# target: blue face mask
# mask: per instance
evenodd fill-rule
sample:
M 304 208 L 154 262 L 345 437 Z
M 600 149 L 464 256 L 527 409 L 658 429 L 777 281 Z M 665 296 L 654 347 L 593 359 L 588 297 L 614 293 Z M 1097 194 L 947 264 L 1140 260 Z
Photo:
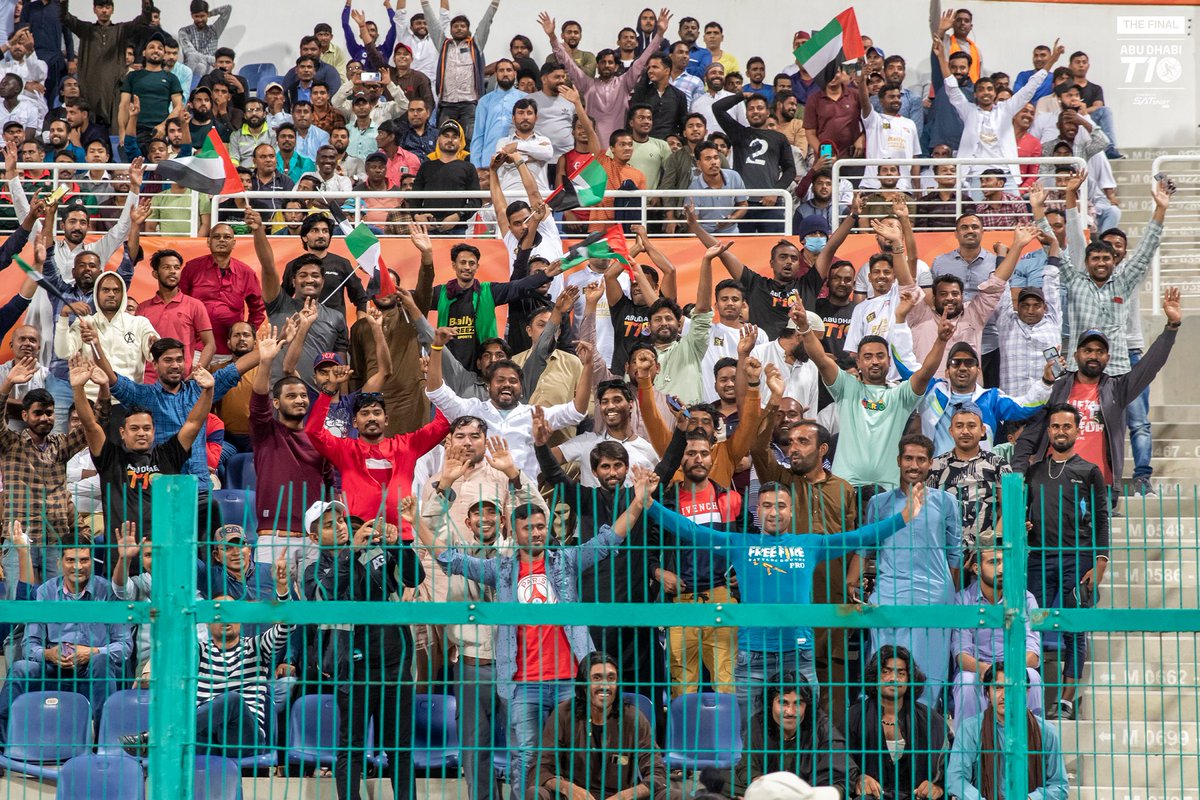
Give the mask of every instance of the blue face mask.
M 817 254 L 821 253 L 827 244 L 827 238 L 822 235 L 811 235 L 805 237 L 804 242 L 805 249 L 812 253 Z

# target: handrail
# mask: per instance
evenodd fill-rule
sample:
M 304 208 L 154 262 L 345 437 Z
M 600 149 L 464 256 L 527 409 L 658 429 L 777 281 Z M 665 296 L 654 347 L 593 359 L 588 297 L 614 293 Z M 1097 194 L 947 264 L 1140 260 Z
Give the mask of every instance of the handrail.
M 1154 177 L 1163 171 L 1163 165 L 1173 163 L 1191 163 L 1200 166 L 1200 154 L 1171 154 L 1169 155 L 1159 155 L 1153 159 L 1150 170 L 1150 181 L 1154 182 Z M 1162 291 L 1161 256 L 1161 246 L 1155 249 L 1150 270 L 1151 276 L 1151 297 L 1160 299 Z M 1155 316 L 1159 316 L 1163 313 L 1157 299 L 1151 306 L 1150 313 Z

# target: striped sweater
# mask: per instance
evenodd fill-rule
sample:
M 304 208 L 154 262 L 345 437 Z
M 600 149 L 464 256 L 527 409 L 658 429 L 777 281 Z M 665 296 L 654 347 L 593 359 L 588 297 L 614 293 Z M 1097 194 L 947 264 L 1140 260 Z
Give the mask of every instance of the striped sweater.
M 229 649 L 221 649 L 211 641 L 201 643 L 197 684 L 197 706 L 201 705 L 225 693 L 234 692 L 240 693 L 260 723 L 260 733 L 267 730 L 267 704 L 273 672 L 274 657 L 285 649 L 288 637 L 295 626 L 276 624 L 256 637 L 241 637 L 235 646 Z

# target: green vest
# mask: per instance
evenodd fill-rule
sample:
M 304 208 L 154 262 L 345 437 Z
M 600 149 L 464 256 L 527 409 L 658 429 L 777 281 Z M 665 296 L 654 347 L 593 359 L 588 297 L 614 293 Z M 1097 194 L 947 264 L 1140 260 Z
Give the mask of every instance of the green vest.
M 480 282 L 478 291 L 474 291 L 472 300 L 474 309 L 476 340 L 481 342 L 497 337 L 497 326 L 495 312 L 495 305 L 492 295 L 490 282 Z M 449 325 L 449 316 L 452 300 L 444 284 L 439 289 L 437 301 L 437 327 L 445 327 Z

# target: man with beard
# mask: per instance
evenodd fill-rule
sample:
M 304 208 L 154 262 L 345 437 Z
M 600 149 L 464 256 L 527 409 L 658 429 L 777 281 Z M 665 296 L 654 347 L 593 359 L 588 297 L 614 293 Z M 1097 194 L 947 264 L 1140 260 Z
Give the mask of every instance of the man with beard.
M 820 381 L 814 364 L 808 359 L 803 339 L 798 333 L 800 323 L 791 319 L 777 340 L 754 347 L 750 354 L 766 367 L 767 392 L 760 392 L 762 402 L 766 404 L 768 400 L 787 398 L 795 399 L 804 408 L 813 413 L 817 410 Z M 822 322 L 814 315 L 807 320 L 809 325 L 820 329 Z
M 696 148 L 707 139 L 708 132 L 707 123 L 703 114 L 691 113 L 685 119 L 682 130 L 683 146 L 669 155 L 663 166 L 662 178 L 659 183 L 659 189 L 678 190 L 686 189 L 690 186 L 697 168 Z M 672 210 L 668 212 L 669 218 L 676 220 L 682 215 L 679 210 L 685 202 L 680 198 L 663 198 L 663 204 Z M 665 231 L 670 234 L 675 233 L 677 222 L 669 222 Z M 729 169 L 729 162 L 721 155 L 719 164 L 721 169 Z
M 869 796 L 894 798 L 898 800 L 939 800 L 943 795 L 942 756 L 950 742 L 950 730 L 945 720 L 936 710 L 914 700 L 914 694 L 925 685 L 926 677 L 909 651 L 904 647 L 888 644 L 877 650 L 867 666 L 865 680 L 865 698 L 850 709 L 845 741 L 849 754 L 859 766 Z
M 111 124 L 116 121 L 117 90 L 124 75 L 123 63 L 124 47 L 136 29 L 150 23 L 152 0 L 142 0 L 140 14 L 130 22 L 114 23 L 112 19 L 114 6 L 112 0 L 100 0 L 92 5 L 97 20 L 93 23 L 84 22 L 71 13 L 64 2 L 61 11 L 63 27 L 80 39 L 77 74 L 81 83 L 81 93 L 99 112 L 105 122 Z
M 478 174 L 463 152 L 463 131 L 457 122 L 449 119 L 438 128 L 436 147 L 422 163 L 415 177 L 413 191 L 441 191 L 453 198 L 461 192 L 480 191 Z M 435 231 L 444 235 L 463 236 L 467 231 L 467 222 L 479 205 L 479 199 L 465 198 L 456 201 L 444 197 L 439 199 L 414 198 L 410 204 L 414 210 L 414 221 L 432 224 Z M 427 205 L 431 211 L 420 212 Z
M 439 91 L 439 122 L 454 119 L 461 125 L 468 139 L 472 136 L 477 103 L 483 94 L 485 61 L 483 55 L 499 0 L 493 0 L 484 12 L 474 36 L 471 31 L 469 18 L 460 14 L 450 20 L 448 34 L 440 24 L 426 16 L 430 36 L 439 50 L 435 83 Z
M 778 772 L 793 773 L 812 785 L 834 787 L 842 797 L 854 797 L 869 794 L 870 779 L 861 775 L 856 761 L 847 754 L 844 736 L 827 714 L 816 707 L 814 687 L 809 676 L 785 669 L 768 677 L 765 682 L 765 707 L 757 708 L 744 724 L 744 755 L 734 770 L 731 791 L 736 796 L 742 795 L 756 778 Z
M 647 130 L 643 132 L 641 124 L 636 124 L 631 115 L 628 127 L 635 132 L 635 138 L 641 145 L 650 137 L 657 142 L 664 143 L 668 135 L 681 135 L 688 112 L 689 99 L 684 93 L 671 84 L 672 61 L 666 54 L 659 52 L 651 55 L 647 65 L 645 80 L 639 83 L 631 98 L 631 110 L 643 104 L 650 106 L 651 120 Z M 656 172 L 653 177 L 656 187 L 658 183 Z
M 659 391 L 672 394 L 685 404 L 701 402 L 704 396 L 704 377 L 701 371 L 701 364 L 708 349 L 709 328 L 712 320 L 712 260 L 728 250 L 733 245 L 731 240 L 708 247 L 701 260 L 696 299 L 688 331 L 683 334 L 683 315 L 679 306 L 671 299 L 662 297 L 650 307 L 648 314 L 650 338 L 658 352 L 659 372 L 653 383 Z
M 769 102 L 760 95 L 739 94 L 716 101 L 713 105 L 713 113 L 719 126 L 730 138 L 735 158 L 735 167 L 741 175 L 748 189 L 789 189 L 796 177 L 796 166 L 791 146 L 784 133 L 765 128 L 771 115 Z M 783 233 L 783 209 L 775 207 L 782 202 L 778 196 L 751 198 L 750 209 L 739 226 L 741 233 Z M 730 111 L 744 101 L 747 125 L 731 117 Z
M 183 104 L 183 89 L 176 77 L 164 69 L 164 34 L 152 33 L 144 45 L 142 69 L 129 71 L 121 85 L 118 118 L 118 131 L 127 131 L 130 115 L 130 104 L 135 96 L 139 101 L 136 132 L 137 142 L 143 152 L 147 151 L 150 139 L 157 135 L 161 136 L 161 131 L 168 117 L 180 115 Z
M 565 66 L 573 86 L 577 88 L 594 118 L 599 140 L 607 143 L 613 132 L 624 127 L 632 91 L 645 70 L 651 55 L 660 51 L 663 35 L 669 23 L 671 14 L 664 8 L 658 17 L 655 37 L 625 72 L 618 75 L 619 62 L 614 51 L 606 49 L 597 53 L 596 77 L 589 76 L 577 65 L 556 35 L 554 19 L 546 12 L 539 13 L 538 20 L 547 36 L 558 62 Z
M 724 133 L 713 112 L 714 102 L 733 96 L 732 92 L 724 90 L 725 72 L 723 65 L 718 62 L 708 64 L 703 75 L 705 86 L 705 91 L 694 99 L 690 106 L 693 113 L 699 113 L 703 115 L 710 132 L 719 133 Z
M 1067 403 L 1048 408 L 1046 414 L 1051 451 L 1045 459 L 1033 465 L 1028 472 L 1030 537 L 1029 588 L 1041 607 L 1050 607 L 1060 595 L 1063 607 L 1090 607 L 1094 605 L 1109 562 L 1109 488 L 1099 467 L 1077 455 L 1075 446 L 1080 434 L 1081 415 L 1074 405 Z M 1059 719 L 1074 719 L 1074 687 L 1082 679 L 1087 650 L 1086 635 L 1081 633 L 1065 633 L 1062 686 L 1057 710 Z
M 90 700 L 93 721 L 99 725 L 100 709 L 109 695 L 116 691 L 118 682 L 124 675 L 126 661 L 133 652 L 132 632 L 128 624 L 31 622 L 26 627 L 20 659 L 9 669 L 0 699 L 0 721 L 6 733 L 11 707 L 17 698 L 29 691 L 81 692 Z M 64 530 L 61 540 L 54 543 L 60 548 L 55 570 L 48 570 L 33 599 L 36 603 L 79 603 L 117 601 L 109 580 L 95 575 L 91 552 L 92 542 L 83 534 Z M 9 547 L 13 554 L 11 575 L 16 575 L 16 547 Z M 83 440 L 82 431 L 71 436 Z M 42 547 L 34 547 L 33 552 L 41 552 Z M 9 582 L 15 589 L 17 580 Z M 35 544 L 41 543 L 31 536 Z
M 255 150 L 259 144 L 273 144 L 272 132 L 266 120 L 266 109 L 262 99 L 254 98 L 246 101 L 241 128 L 233 131 L 229 139 L 229 155 L 235 166 L 244 162 L 250 163 Z
M 108 382 L 103 370 L 97 368 L 81 353 L 71 359 L 70 382 L 74 393 L 75 405 L 95 467 L 101 479 L 105 525 L 110 532 L 120 529 L 128 521 L 145 537 L 152 532 L 151 484 L 159 474 L 179 475 L 189 457 L 192 446 L 203 428 L 212 403 L 214 384 L 213 376 L 199 366 L 192 371 L 192 378 L 201 389 L 198 401 L 178 431 L 160 443 L 155 443 L 155 428 L 152 414 L 144 408 L 129 407 L 119 428 L 119 442 L 110 438 L 93 411 L 84 390 L 89 382 L 94 383 L 102 394 L 107 394 Z M 114 564 L 115 550 L 111 545 L 95 554 L 102 563 Z
M 237 384 L 227 392 L 221 403 L 214 405 L 214 411 L 225 425 L 225 437 L 223 450 L 227 455 L 252 452 L 250 416 L 250 404 L 254 383 L 259 367 L 254 367 L 243 373 Z M 255 331 L 248 322 L 240 321 L 233 324 L 230 328 L 227 344 L 235 361 L 255 349 Z
M 262 286 L 257 272 L 247 264 L 233 257 L 235 234 L 232 226 L 226 223 L 219 223 L 211 227 L 208 238 L 209 255 L 192 259 L 185 264 L 179 285 L 180 291 L 201 301 L 208 310 L 216 345 L 215 362 L 223 363 L 229 360 L 228 338 L 230 325 L 245 318 L 255 330 L 266 319 Z M 255 237 L 256 249 L 260 231 L 265 243 L 265 233 L 260 225 Z
M 293 294 L 295 290 L 295 277 L 301 260 L 313 255 L 320 263 L 324 284 L 317 302 L 344 317 L 346 312 L 346 294 L 359 313 L 364 312 L 369 297 L 373 294 L 370 283 L 365 289 L 358 276 L 356 267 L 343 257 L 329 251 L 332 238 L 332 222 L 326 214 L 310 214 L 302 221 L 300 235 L 306 255 L 294 259 L 288 263 L 282 277 L 281 288 L 284 294 Z M 372 283 L 377 284 L 379 280 L 373 279 Z
M 364 161 L 347 153 L 350 142 L 350 132 L 346 126 L 335 126 L 330 133 L 329 146 L 333 147 L 336 153 L 335 167 L 338 173 L 354 181 L 361 180 L 365 175 L 365 168 Z
M 147 319 L 159 337 L 176 338 L 185 344 L 185 364 L 197 363 L 193 358 L 199 343 L 198 366 L 207 368 L 215 352 L 215 341 L 208 315 L 203 303 L 179 291 L 179 283 L 183 265 L 183 257 L 176 250 L 164 249 L 154 253 L 151 259 L 152 273 L 159 287 L 153 297 L 138 304 L 137 315 Z M 147 366 L 143 383 L 152 383 L 157 379 L 152 366 Z
M 625 381 L 609 380 L 598 384 L 595 410 L 597 415 L 603 417 L 605 429 L 602 433 L 588 432 L 574 437 L 551 449 L 558 464 L 574 463 L 578 465 L 581 485 L 585 487 L 596 487 L 601 484 L 591 466 L 590 454 L 600 442 L 609 441 L 617 442 L 623 445 L 633 466 L 652 468 L 659 462 L 659 454 L 649 440 L 638 435 L 632 423 L 634 392 Z
M 1106 373 L 1110 358 L 1110 342 L 1105 332 L 1094 329 L 1080 333 L 1074 356 L 1079 370 L 1071 370 L 1056 382 L 1047 401 L 1048 408 L 1068 401 L 1080 411 L 1082 421 L 1077 449 L 1080 456 L 1099 467 L 1108 487 L 1121 477 L 1124 464 L 1123 441 L 1127 407 L 1152 381 L 1164 365 L 1175 343 L 1182 316 L 1179 288 L 1168 288 L 1164 293 L 1162 308 L 1167 318 L 1166 327 L 1130 372 L 1114 376 Z M 1047 419 L 1043 416 L 1032 419 L 1014 448 L 1013 465 L 1015 470 L 1024 471 L 1044 458 L 1049 446 Z
M 537 100 L 523 96 L 513 104 L 511 115 L 512 134 L 495 139 L 493 153 L 498 156 L 503 153 L 504 159 L 495 173 L 500 182 L 500 189 L 507 199 L 511 198 L 524 199 L 527 194 L 522 177 L 517 166 L 517 162 L 525 162 L 541 197 L 548 196 L 550 191 L 547 178 L 547 166 L 553 162 L 553 146 L 547 137 L 535 131 L 538 118 Z
M 889 198 L 883 208 L 886 214 L 882 219 L 872 220 L 871 226 L 879 254 L 892 255 L 898 243 L 906 248 L 909 242 L 902 220 L 907 220 L 911 228 L 911 201 L 905 198 Z M 860 301 L 872 298 L 877 294 L 869 279 L 870 261 L 859 267 L 854 284 L 855 299 Z M 933 275 L 929 266 L 918 257 L 915 270 L 916 282 L 928 299 L 932 300 Z
M 852 263 L 847 261 L 836 261 L 831 266 L 826 283 L 827 295 L 818 299 L 813 310 L 822 319 L 824 326 L 824 334 L 823 341 L 826 348 L 834 358 L 840 362 L 847 355 L 844 346 L 854 311 L 858 304 L 853 293 L 856 273 Z
M 528 99 L 527 95 L 515 87 L 517 75 L 513 62 L 502 58 L 497 64 L 496 71 L 497 88 L 480 98 L 475 115 L 475 124 L 472 130 L 469 149 L 472 163 L 477 167 L 486 167 L 493 154 L 497 152 L 497 144 L 513 126 L 516 121 L 514 107 L 519 100 Z M 534 129 L 530 125 L 525 132 L 527 136 Z M 533 108 L 535 120 L 537 107 L 535 102 Z
M 624 699 L 618 664 L 613 657 L 604 652 L 593 652 L 581 661 L 577 670 L 574 697 L 563 701 L 546 720 L 541 735 L 538 762 L 533 768 L 527 797 L 531 800 L 552 800 L 559 797 L 577 797 L 583 794 L 593 797 L 644 797 L 663 800 L 673 795 L 662 754 L 655 752 L 654 728 L 634 703 Z

